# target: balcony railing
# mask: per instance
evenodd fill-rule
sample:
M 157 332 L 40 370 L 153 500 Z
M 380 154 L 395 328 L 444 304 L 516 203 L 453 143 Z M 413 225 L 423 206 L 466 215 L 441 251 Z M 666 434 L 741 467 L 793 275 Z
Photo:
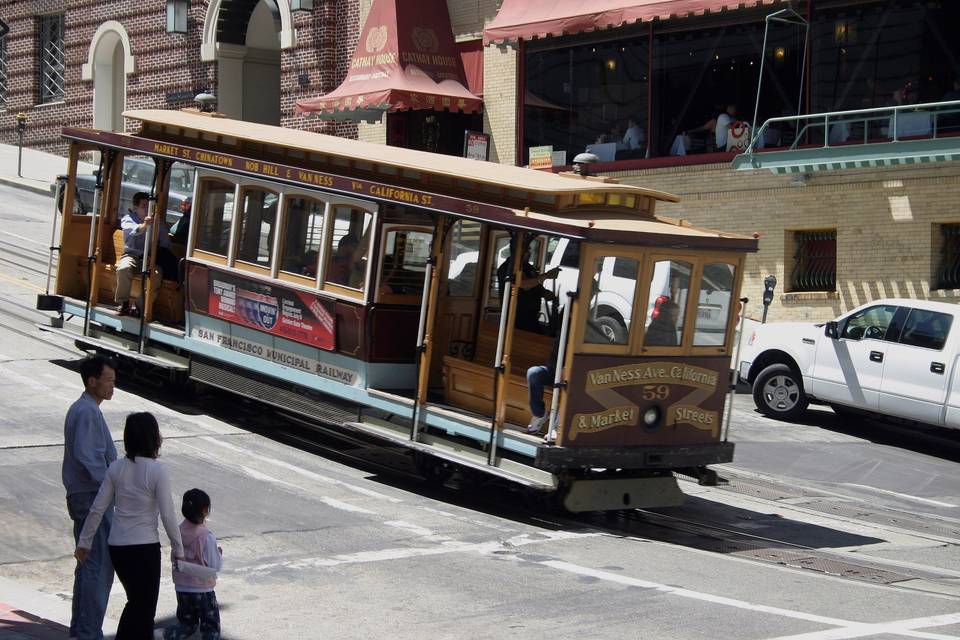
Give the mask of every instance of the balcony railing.
M 923 150 L 960 149 L 960 100 L 770 118 L 757 130 L 746 150 L 733 161 L 736 169 L 767 168 L 781 172 L 785 169 L 790 172 L 801 168 L 791 168 L 792 159 L 808 168 L 819 161 L 836 165 L 835 160 L 854 159 L 858 162 L 869 162 L 874 154 L 895 157 L 898 149 L 908 152 L 908 145 L 898 145 L 893 143 L 922 143 Z M 772 144 L 761 144 L 772 139 Z

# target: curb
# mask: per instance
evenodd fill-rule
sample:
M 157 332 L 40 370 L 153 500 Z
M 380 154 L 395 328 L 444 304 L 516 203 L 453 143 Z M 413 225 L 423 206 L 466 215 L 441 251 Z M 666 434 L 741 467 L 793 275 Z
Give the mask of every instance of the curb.
M 42 195 L 52 196 L 49 186 L 43 187 L 38 185 L 28 184 L 16 179 L 0 176 L 0 184 L 36 193 Z

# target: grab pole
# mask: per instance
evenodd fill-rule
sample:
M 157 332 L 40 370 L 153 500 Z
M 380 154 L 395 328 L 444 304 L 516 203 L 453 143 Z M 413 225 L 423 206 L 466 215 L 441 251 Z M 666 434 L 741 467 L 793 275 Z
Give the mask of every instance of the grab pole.
M 426 348 L 424 342 L 426 327 L 426 321 L 434 267 L 432 256 L 427 263 L 424 275 L 423 295 L 421 301 L 420 314 L 417 338 L 417 383 L 419 388 L 420 378 L 420 369 Z M 418 438 L 420 415 L 420 390 L 418 387 L 414 400 L 414 406 L 410 439 L 416 442 Z
M 558 420 L 559 398 L 559 390 L 566 386 L 563 377 L 563 368 L 569 331 L 571 308 L 576 298 L 576 292 L 568 291 L 567 295 L 568 299 L 562 319 L 560 331 L 560 340 L 555 367 L 555 372 L 551 402 L 548 432 L 546 437 L 547 441 L 555 441 Z
M 90 231 L 88 243 L 87 264 L 88 287 L 83 326 L 83 335 L 88 337 L 92 304 L 91 299 L 95 294 L 93 287 L 94 272 L 96 235 L 102 202 L 103 180 L 104 167 L 109 173 L 112 163 L 112 153 L 108 150 L 106 164 L 103 159 L 105 154 L 101 153 L 99 168 L 95 184 L 91 215 Z
M 742 304 L 741 310 L 740 323 L 736 348 L 734 365 L 731 371 L 731 378 L 729 385 L 725 423 L 724 427 L 723 442 L 727 442 L 729 434 L 733 403 L 736 388 L 739 378 L 739 361 L 743 336 L 743 331 L 745 323 L 745 315 L 748 298 L 744 297 L 739 300 Z
M 57 184 L 54 200 L 54 210 L 53 221 L 51 227 L 51 236 L 49 246 L 49 252 L 46 279 L 45 295 L 49 295 L 52 278 L 53 262 L 54 253 L 60 251 L 60 246 L 54 244 L 56 239 L 58 208 L 65 191 L 66 180 L 57 180 Z

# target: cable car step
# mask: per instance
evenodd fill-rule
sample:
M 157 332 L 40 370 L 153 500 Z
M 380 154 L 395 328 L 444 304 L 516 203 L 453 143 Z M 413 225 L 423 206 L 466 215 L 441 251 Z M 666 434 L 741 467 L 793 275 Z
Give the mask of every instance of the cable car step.
M 362 422 L 350 422 L 343 425 L 347 429 L 383 440 L 395 445 L 463 467 L 484 473 L 534 489 L 549 490 L 556 488 L 556 476 L 548 472 L 505 458 L 498 459 L 496 467 L 486 463 L 486 453 L 440 437 L 423 435 L 422 441 L 414 442 L 409 439 L 409 428 L 365 416 Z
M 147 353 L 137 352 L 137 341 L 113 335 L 102 335 L 98 337 L 85 336 L 68 329 L 57 328 L 41 324 L 34 325 L 42 331 L 51 333 L 74 341 L 78 349 L 89 350 L 105 351 L 118 356 L 135 360 L 168 370 L 176 372 L 186 372 L 190 367 L 185 359 L 181 360 L 170 354 L 163 352 L 163 356 L 153 355 L 149 349 Z

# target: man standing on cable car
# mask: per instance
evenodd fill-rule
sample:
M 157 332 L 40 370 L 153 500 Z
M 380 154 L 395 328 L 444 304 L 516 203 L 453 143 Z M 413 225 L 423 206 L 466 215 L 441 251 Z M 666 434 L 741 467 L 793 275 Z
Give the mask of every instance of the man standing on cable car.
M 530 261 L 531 255 L 530 242 L 525 242 L 521 262 L 521 281 L 516 289 L 517 301 L 515 323 L 515 328 L 541 334 L 540 316 L 541 302 L 544 298 L 549 301 L 555 297 L 553 293 L 542 286 L 546 280 L 555 279 L 561 270 L 558 266 L 541 275 Z M 497 269 L 497 274 L 501 295 L 505 290 L 505 283 L 513 268 L 512 252 Z
M 115 300 L 120 306 L 119 315 L 130 315 L 138 318 L 142 312 L 134 304 L 131 295 L 132 281 L 136 274 L 141 272 L 147 231 L 153 223 L 153 217 L 149 212 L 149 194 L 139 191 L 132 197 L 132 206 L 123 216 L 120 224 L 123 235 L 123 254 L 117 263 Z M 157 265 L 162 277 L 164 250 L 170 254 L 170 237 L 161 219 L 158 241 L 158 258 Z M 160 277 L 151 278 L 151 284 L 154 297 L 159 289 Z

